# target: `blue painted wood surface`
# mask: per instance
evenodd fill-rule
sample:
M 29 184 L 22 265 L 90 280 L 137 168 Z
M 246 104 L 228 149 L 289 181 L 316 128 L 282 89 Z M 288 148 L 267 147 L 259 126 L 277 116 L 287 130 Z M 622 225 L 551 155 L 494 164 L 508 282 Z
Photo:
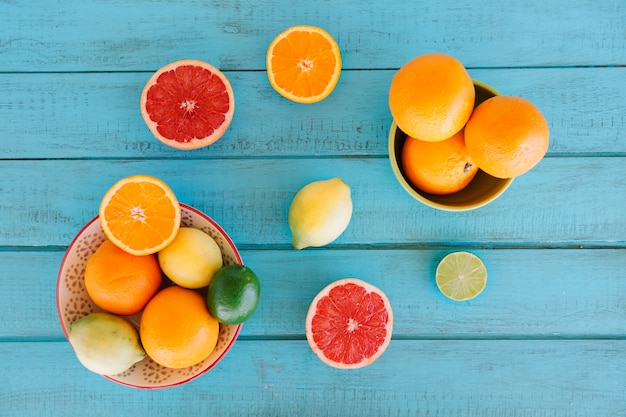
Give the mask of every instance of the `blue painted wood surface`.
M 0 415 L 21 417 L 125 415 L 142 416 L 626 416 L 626 162 L 626 4 L 621 0 L 533 0 L 514 2 L 454 0 L 322 1 L 297 4 L 281 0 L 224 2 L 212 1 L 123 0 L 13 1 L 0 1 L 0 262 L 4 266 L 0 286 Z M 55 301 L 56 274 L 66 247 L 82 226 L 96 214 L 100 196 L 117 178 L 136 173 L 156 174 L 170 184 L 182 202 L 198 207 L 220 223 L 240 248 L 245 262 L 259 274 L 264 290 L 258 312 L 244 325 L 239 341 L 214 370 L 182 387 L 145 392 L 120 386 L 85 370 L 76 360 L 58 322 Z M 386 99 L 391 76 L 409 58 L 432 51 L 451 53 L 467 66 L 472 77 L 488 83 L 502 93 L 527 97 L 543 111 L 551 128 L 551 142 L 547 156 L 535 169 L 515 180 L 508 191 L 491 205 L 468 213 L 448 213 L 427 208 L 410 198 L 395 180 L 387 156 L 387 136 L 391 121 Z M 208 148 L 185 153 L 164 147 L 151 136 L 139 112 L 139 94 L 150 74 L 165 63 L 182 58 L 203 59 L 226 71 L 238 101 L 234 121 L 223 139 Z M 387 352 L 372 366 L 356 371 L 339 371 L 322 364 L 309 349 L 304 336 L 304 317 L 310 301 L 327 282 L 353 275 L 377 285 L 388 294 L 395 312 L 394 337 Z M 264 72 L 266 47 L 276 34 L 294 24 L 321 25 L 337 39 L 345 66 L 336 89 L 326 100 L 313 105 L 292 104 L 273 91 Z M 322 249 L 293 251 L 286 219 L 289 203 L 299 188 L 310 181 L 339 175 L 351 185 L 355 210 L 351 225 L 337 241 Z M 455 303 L 438 294 L 433 271 L 445 253 L 469 249 L 483 258 L 491 276 L 486 290 L 471 302 Z

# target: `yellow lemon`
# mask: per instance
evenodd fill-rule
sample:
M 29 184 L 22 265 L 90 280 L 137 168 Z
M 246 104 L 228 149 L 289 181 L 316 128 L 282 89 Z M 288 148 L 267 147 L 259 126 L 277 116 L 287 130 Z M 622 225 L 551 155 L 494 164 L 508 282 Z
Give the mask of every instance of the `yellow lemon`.
M 92 313 L 72 323 L 69 332 L 69 340 L 79 361 L 88 369 L 93 372 L 104 375 L 113 375 L 121 373 L 127 370 L 134 364 L 144 359 L 146 354 L 140 343 L 138 332 L 126 319 L 110 313 Z
M 353 207 L 350 187 L 339 177 L 326 180 L 316 181 L 305 185 L 296 195 L 291 204 L 288 216 L 288 221 L 292 234 L 293 246 L 297 249 L 302 249 L 308 247 L 318 247 L 326 245 L 338 238 L 346 229 L 351 219 Z
M 159 265 L 167 277 L 180 286 L 191 289 L 206 287 L 214 276 L 224 265 L 220 248 L 213 238 L 201 230 L 189 227 L 181 227 L 174 241 L 158 253 Z

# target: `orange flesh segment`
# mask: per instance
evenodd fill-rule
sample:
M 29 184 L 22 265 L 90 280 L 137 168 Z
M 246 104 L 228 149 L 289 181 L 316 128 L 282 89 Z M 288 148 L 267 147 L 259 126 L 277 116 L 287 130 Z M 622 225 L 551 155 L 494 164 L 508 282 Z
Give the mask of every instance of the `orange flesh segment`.
M 309 32 L 294 32 L 277 43 L 273 51 L 272 64 L 276 84 L 295 95 L 303 97 L 314 96 L 322 94 L 330 82 L 338 62 L 332 50 L 332 45 L 320 34 Z
M 101 220 L 103 229 L 111 241 L 124 250 L 135 255 L 144 255 L 158 251 L 174 238 L 180 225 L 180 206 L 170 189 L 164 189 L 159 180 L 152 180 L 148 177 L 136 179 L 124 179 L 119 186 L 115 186 L 107 193 L 103 199 L 101 210 Z

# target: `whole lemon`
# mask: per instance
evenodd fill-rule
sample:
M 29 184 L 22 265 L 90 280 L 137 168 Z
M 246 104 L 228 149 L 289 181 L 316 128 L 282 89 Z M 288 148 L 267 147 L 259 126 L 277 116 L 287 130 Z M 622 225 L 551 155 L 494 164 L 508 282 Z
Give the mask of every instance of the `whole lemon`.
M 189 227 L 181 227 L 176 237 L 172 243 L 158 253 L 159 264 L 165 275 L 175 283 L 184 288 L 195 289 L 206 287 L 214 276 L 223 266 L 223 262 L 221 250 L 213 238 L 201 230 Z
M 69 332 L 69 341 L 79 361 L 88 369 L 93 372 L 104 375 L 114 375 L 124 372 L 134 364 L 144 359 L 147 354 L 141 345 L 138 332 L 126 319 L 110 313 L 92 313 L 72 323 Z
M 288 221 L 292 234 L 293 245 L 297 249 L 302 249 L 308 247 L 319 247 L 330 243 L 336 239 L 345 231 L 351 219 L 353 207 L 350 188 L 341 178 L 334 178 L 326 180 L 316 181 L 304 186 L 296 195 L 291 204 L 288 216 Z

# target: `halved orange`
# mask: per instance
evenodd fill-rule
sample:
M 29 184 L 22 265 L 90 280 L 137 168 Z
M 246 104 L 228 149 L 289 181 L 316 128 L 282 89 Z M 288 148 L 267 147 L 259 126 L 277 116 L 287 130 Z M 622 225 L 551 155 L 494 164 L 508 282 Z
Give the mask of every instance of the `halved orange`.
M 111 187 L 105 194 L 100 205 L 99 216 L 102 228 L 106 236 L 117 246 L 128 253 L 139 256 L 155 253 L 162 249 L 174 240 L 180 227 L 181 219 L 181 211 L 179 203 L 174 193 L 166 183 L 155 177 L 144 175 L 133 175 L 120 180 Z
M 210 64 L 197 60 L 181 60 L 169 64 L 156 71 L 147 82 L 143 90 L 140 103 L 143 118 L 155 137 L 164 144 L 178 149 L 187 150 L 208 146 L 222 137 L 232 120 L 234 113 L 234 94 L 228 79 L 223 73 Z
M 268 49 L 266 59 L 266 65 L 269 82 L 276 91 L 286 98 L 299 103 L 312 103 L 320 101 L 329 95 L 335 87 L 339 79 L 342 64 L 339 48 L 336 42 L 330 34 L 321 28 L 313 26 L 293 26 L 279 34 L 271 43 Z

